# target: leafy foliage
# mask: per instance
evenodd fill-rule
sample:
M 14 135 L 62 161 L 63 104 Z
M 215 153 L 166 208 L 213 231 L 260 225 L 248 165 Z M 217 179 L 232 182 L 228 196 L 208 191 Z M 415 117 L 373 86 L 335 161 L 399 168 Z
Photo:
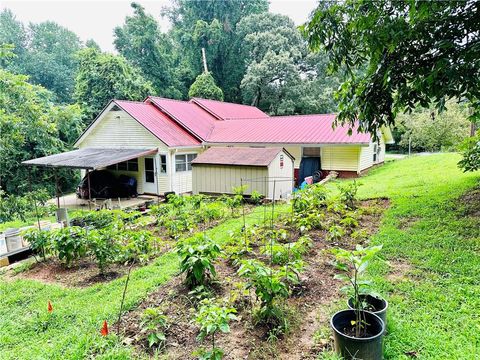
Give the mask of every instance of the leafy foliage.
M 53 213 L 51 207 L 45 205 L 50 196 L 45 190 L 40 190 L 26 193 L 22 196 L 11 195 L 5 195 L 4 191 L 0 188 L 0 222 L 5 222 L 17 219 L 24 221 L 36 217 L 35 206 L 34 204 L 36 201 L 38 216 L 43 217 Z
M 215 83 L 213 76 L 209 72 L 205 72 L 200 74 L 192 84 L 189 90 L 188 96 L 191 98 L 196 97 L 207 99 L 210 99 L 223 101 L 223 92 Z
M 273 327 L 284 327 L 286 320 L 282 309 L 279 304 L 280 300 L 285 299 L 290 295 L 289 284 L 298 282 L 298 277 L 297 273 L 293 267 L 283 267 L 276 269 L 267 266 L 258 260 L 252 259 L 248 260 L 242 260 L 240 268 L 238 270 L 239 275 L 247 279 L 247 288 L 255 288 L 255 293 L 260 302 L 260 308 L 258 312 L 258 317 L 260 321 L 264 322 Z
M 150 82 L 155 92 L 163 97 L 174 98 L 180 98 L 184 95 L 181 90 L 181 84 L 175 66 L 175 57 L 176 53 L 172 51 L 174 46 L 170 37 L 166 34 L 160 31 L 159 25 L 154 17 L 146 13 L 144 8 L 140 4 L 133 2 L 131 5 L 134 11 L 134 15 L 126 17 L 124 26 L 116 27 L 114 31 L 115 36 L 114 40 L 114 44 L 119 53 L 134 66 L 140 70 L 144 78 Z
M 363 248 L 361 245 L 357 245 L 354 251 L 339 249 L 335 249 L 333 252 L 336 258 L 336 268 L 344 272 L 344 273 L 335 275 L 335 278 L 344 281 L 353 291 L 353 302 L 355 310 L 356 319 L 354 324 L 356 337 L 362 337 L 366 330 L 366 324 L 362 317 L 362 304 L 361 295 L 367 293 L 367 287 L 372 282 L 362 279 L 367 269 L 371 259 L 382 249 L 382 245 Z
M 167 316 L 163 314 L 162 310 L 159 308 L 146 308 L 141 317 L 141 331 L 146 334 L 147 339 L 149 347 L 153 347 L 154 346 L 162 348 L 165 345 L 166 339 L 165 331 L 166 332 L 170 326 Z
M 211 336 L 212 342 L 212 346 L 211 350 L 202 353 L 199 359 L 217 360 L 223 358 L 223 350 L 215 346 L 215 335 L 219 332 L 226 333 L 230 332 L 229 322 L 237 319 L 235 315 L 237 309 L 230 307 L 225 307 L 211 299 L 205 299 L 200 302 L 200 306 L 195 321 L 200 327 L 200 331 L 197 339 L 203 341 L 206 337 Z
M 68 140 L 78 136 L 82 117 L 79 108 L 75 106 L 56 106 L 52 104 L 52 94 L 42 87 L 28 83 L 28 77 L 21 75 L 16 75 L 0 68 L 0 131 L 1 135 L 0 140 L 0 176 L 3 189 L 10 194 L 21 194 L 29 191 L 30 186 L 34 189 L 40 187 L 52 187 L 52 173 L 34 168 L 31 169 L 31 181 L 27 182 L 29 169 L 21 165 L 23 161 L 69 150 Z M 70 170 L 59 170 L 58 174 L 60 186 L 64 189 L 68 189 L 75 181 L 76 175 Z
M 112 99 L 136 100 L 140 101 L 149 95 L 155 95 L 150 82 L 144 79 L 139 70 L 128 63 L 123 57 L 101 52 L 93 48 L 87 48 L 82 50 L 78 53 L 79 65 L 79 69 L 76 78 L 74 98 L 83 109 L 87 119 L 92 120 L 108 103 Z
M 220 254 L 221 250 L 218 244 L 202 234 L 197 234 L 197 235 L 189 239 L 182 240 L 177 243 L 176 250 L 181 258 L 181 263 L 180 267 L 181 273 L 185 273 L 186 277 L 185 281 L 188 287 L 192 289 L 198 286 L 207 284 L 210 280 L 216 276 L 214 262 Z
M 52 232 L 51 236 L 52 246 L 54 250 L 58 255 L 58 258 L 62 261 L 64 261 L 67 267 L 71 266 L 74 260 L 77 260 L 82 257 L 87 253 L 87 249 L 86 234 L 85 230 L 79 227 L 69 227 Z
M 456 149 L 457 147 L 469 134 L 471 123 L 468 119 L 468 110 L 465 104 L 458 103 L 454 101 L 448 101 L 446 104 L 446 111 L 439 112 L 433 108 L 427 109 L 415 109 L 412 113 L 406 114 L 400 114 L 397 116 L 396 123 L 393 133 L 398 147 L 404 151 L 408 150 L 411 144 L 411 151 L 451 151 Z
M 417 105 L 428 107 L 432 101 L 437 109 L 443 110 L 448 98 L 468 99 L 474 108 L 474 118 L 480 115 L 478 81 L 480 67 L 477 44 L 480 27 L 477 17 L 480 5 L 477 1 L 443 1 L 439 2 L 395 1 L 365 1 L 350 0 L 342 2 L 322 2 L 310 20 L 302 29 L 313 50 L 325 49 L 330 59 L 330 66 L 335 72 L 344 67 L 347 77 L 338 91 L 339 109 L 338 121 L 353 126 L 359 120 L 360 129 L 376 135 L 382 126 L 394 124 L 395 115 L 400 112 L 413 110 Z
M 466 172 L 470 171 L 475 171 L 480 169 L 480 131 L 477 131 L 477 134 L 475 136 L 468 138 L 461 144 L 460 148 L 462 152 L 463 159 L 459 161 L 458 165 Z
M 346 205 L 349 209 L 354 209 L 355 207 L 356 196 L 358 191 L 359 184 L 355 181 L 344 184 L 340 184 L 338 187 L 340 191 L 340 198 Z
M 18 21 L 10 10 L 6 9 L 0 13 L 0 44 L 14 44 L 15 61 L 4 62 L 5 68 L 9 71 L 28 75 L 31 82 L 42 86 L 53 92 L 55 100 L 62 103 L 71 103 L 71 95 L 73 91 L 75 75 L 78 65 L 75 54 L 81 47 L 81 42 L 77 35 L 71 31 L 51 21 L 35 24 L 31 23 L 26 27 Z

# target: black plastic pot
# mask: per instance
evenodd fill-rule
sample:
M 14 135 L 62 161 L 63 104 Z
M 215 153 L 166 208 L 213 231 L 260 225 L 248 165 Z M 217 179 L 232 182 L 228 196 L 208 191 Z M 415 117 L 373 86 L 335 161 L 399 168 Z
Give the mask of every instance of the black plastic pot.
M 335 351 L 345 359 L 368 360 L 379 360 L 383 359 L 383 337 L 385 325 L 381 318 L 372 313 L 364 311 L 364 317 L 368 327 L 368 331 L 373 336 L 362 338 L 357 338 L 344 334 L 344 329 L 351 327 L 351 321 L 356 319 L 354 310 L 342 310 L 333 315 L 331 319 L 331 324 L 334 334 Z
M 384 299 L 383 298 L 379 298 L 369 295 L 360 295 L 360 299 L 370 305 L 377 309 L 376 311 L 371 311 L 367 309 L 369 311 L 380 317 L 384 323 L 386 328 L 387 321 L 386 320 L 386 314 L 388 306 L 388 302 Z M 350 309 L 354 309 L 354 303 L 353 298 L 350 298 L 347 302 L 347 304 Z

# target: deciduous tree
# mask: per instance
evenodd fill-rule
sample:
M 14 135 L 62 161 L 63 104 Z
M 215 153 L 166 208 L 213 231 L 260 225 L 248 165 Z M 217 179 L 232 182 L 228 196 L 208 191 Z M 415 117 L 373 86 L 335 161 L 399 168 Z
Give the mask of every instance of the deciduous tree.
M 396 113 L 412 110 L 418 106 L 429 107 L 432 102 L 441 111 L 449 98 L 468 99 L 471 103 L 474 117 L 480 117 L 480 88 L 477 83 L 480 76 L 480 22 L 477 17 L 480 12 L 480 2 L 472 0 L 460 1 L 387 1 L 347 0 L 343 2 L 322 2 L 311 19 L 303 28 L 312 50 L 326 49 L 330 59 L 330 65 L 333 70 L 345 69 L 347 77 L 338 92 L 339 104 L 339 121 L 353 124 L 358 118 L 361 129 L 376 134 L 381 125 L 393 125 Z M 359 74 L 354 71 L 360 67 L 365 67 L 365 71 Z

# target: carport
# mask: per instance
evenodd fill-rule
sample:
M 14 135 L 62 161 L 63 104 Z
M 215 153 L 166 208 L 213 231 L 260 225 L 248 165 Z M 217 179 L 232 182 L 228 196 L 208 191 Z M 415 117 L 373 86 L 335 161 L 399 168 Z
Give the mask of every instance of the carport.
M 89 172 L 92 171 L 105 168 L 112 165 L 144 156 L 156 154 L 158 150 L 157 148 L 150 149 L 110 148 L 84 148 L 34 159 L 22 162 L 23 165 L 50 168 L 65 168 L 86 170 L 87 180 L 88 180 L 89 208 L 91 203 L 90 182 Z M 60 207 L 59 191 L 58 182 L 58 177 L 55 170 L 55 184 L 57 203 L 57 207 Z

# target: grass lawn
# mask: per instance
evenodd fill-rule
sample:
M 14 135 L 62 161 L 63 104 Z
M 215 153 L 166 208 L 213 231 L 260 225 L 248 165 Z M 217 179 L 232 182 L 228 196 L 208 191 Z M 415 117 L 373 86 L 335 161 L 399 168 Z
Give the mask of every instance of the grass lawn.
M 130 348 L 122 345 L 114 334 L 106 338 L 99 335 L 102 324 L 105 319 L 111 324 L 117 319 L 124 283 L 124 277 L 105 284 L 99 284 L 86 288 L 66 288 L 54 285 L 49 285 L 31 280 L 5 281 L 0 275 L 0 359 L 83 359 L 94 355 L 98 358 L 132 359 Z M 167 281 L 178 272 L 179 260 L 175 253 L 167 253 L 149 265 L 132 271 L 126 299 L 126 309 L 130 309 L 140 302 L 149 292 Z M 238 218 L 229 220 L 207 232 L 207 235 L 221 243 L 228 239 L 230 230 L 237 230 L 243 226 L 243 220 Z M 264 214 L 262 206 L 247 215 L 246 224 L 257 222 Z M 46 310 L 48 299 L 52 302 L 54 310 L 51 316 Z
M 359 197 L 389 197 L 392 205 L 385 214 L 380 230 L 371 241 L 385 245 L 380 257 L 372 266 L 371 274 L 379 288 L 390 301 L 388 333 L 385 343 L 385 358 L 390 359 L 410 359 L 415 356 L 420 359 L 479 359 L 480 353 L 480 219 L 471 215 L 471 211 L 458 198 L 478 183 L 479 174 L 463 174 L 456 167 L 459 156 L 454 153 L 428 156 L 420 156 L 387 163 L 360 180 Z M 28 280 L 5 281 L 0 277 L 0 359 L 81 359 L 91 357 L 114 359 L 128 359 L 132 357 L 130 348 L 121 344 L 115 334 L 103 339 L 99 333 L 103 320 L 113 323 L 117 315 L 124 278 L 82 289 L 64 288 Z M 151 291 L 167 281 L 178 271 L 178 260 L 175 254 L 167 253 L 151 264 L 133 272 L 127 296 L 127 308 L 133 308 Z M 208 231 L 209 236 L 221 243 L 228 239 L 228 231 L 240 228 L 243 224 L 241 218 L 230 220 Z M 258 222 L 263 215 L 263 208 L 258 208 L 246 218 L 248 223 Z M 54 311 L 51 317 L 46 311 L 47 300 L 52 300 Z M 329 353 L 324 358 L 333 358 Z
M 385 245 L 381 255 L 385 260 L 376 262 L 371 270 L 376 282 L 390 301 L 388 324 L 389 333 L 385 342 L 385 359 L 480 359 L 480 219 L 479 215 L 480 205 L 478 195 L 475 203 L 468 204 L 457 199 L 479 182 L 479 174 L 464 174 L 455 166 L 460 157 L 454 153 L 428 156 L 414 157 L 390 163 L 373 171 L 359 182 L 363 184 L 359 190 L 359 197 L 364 198 L 385 196 L 391 198 L 391 207 L 386 213 L 380 230 L 374 238 L 372 243 Z M 476 207 L 476 216 L 471 214 L 469 207 Z M 399 273 L 396 277 L 392 270 Z

